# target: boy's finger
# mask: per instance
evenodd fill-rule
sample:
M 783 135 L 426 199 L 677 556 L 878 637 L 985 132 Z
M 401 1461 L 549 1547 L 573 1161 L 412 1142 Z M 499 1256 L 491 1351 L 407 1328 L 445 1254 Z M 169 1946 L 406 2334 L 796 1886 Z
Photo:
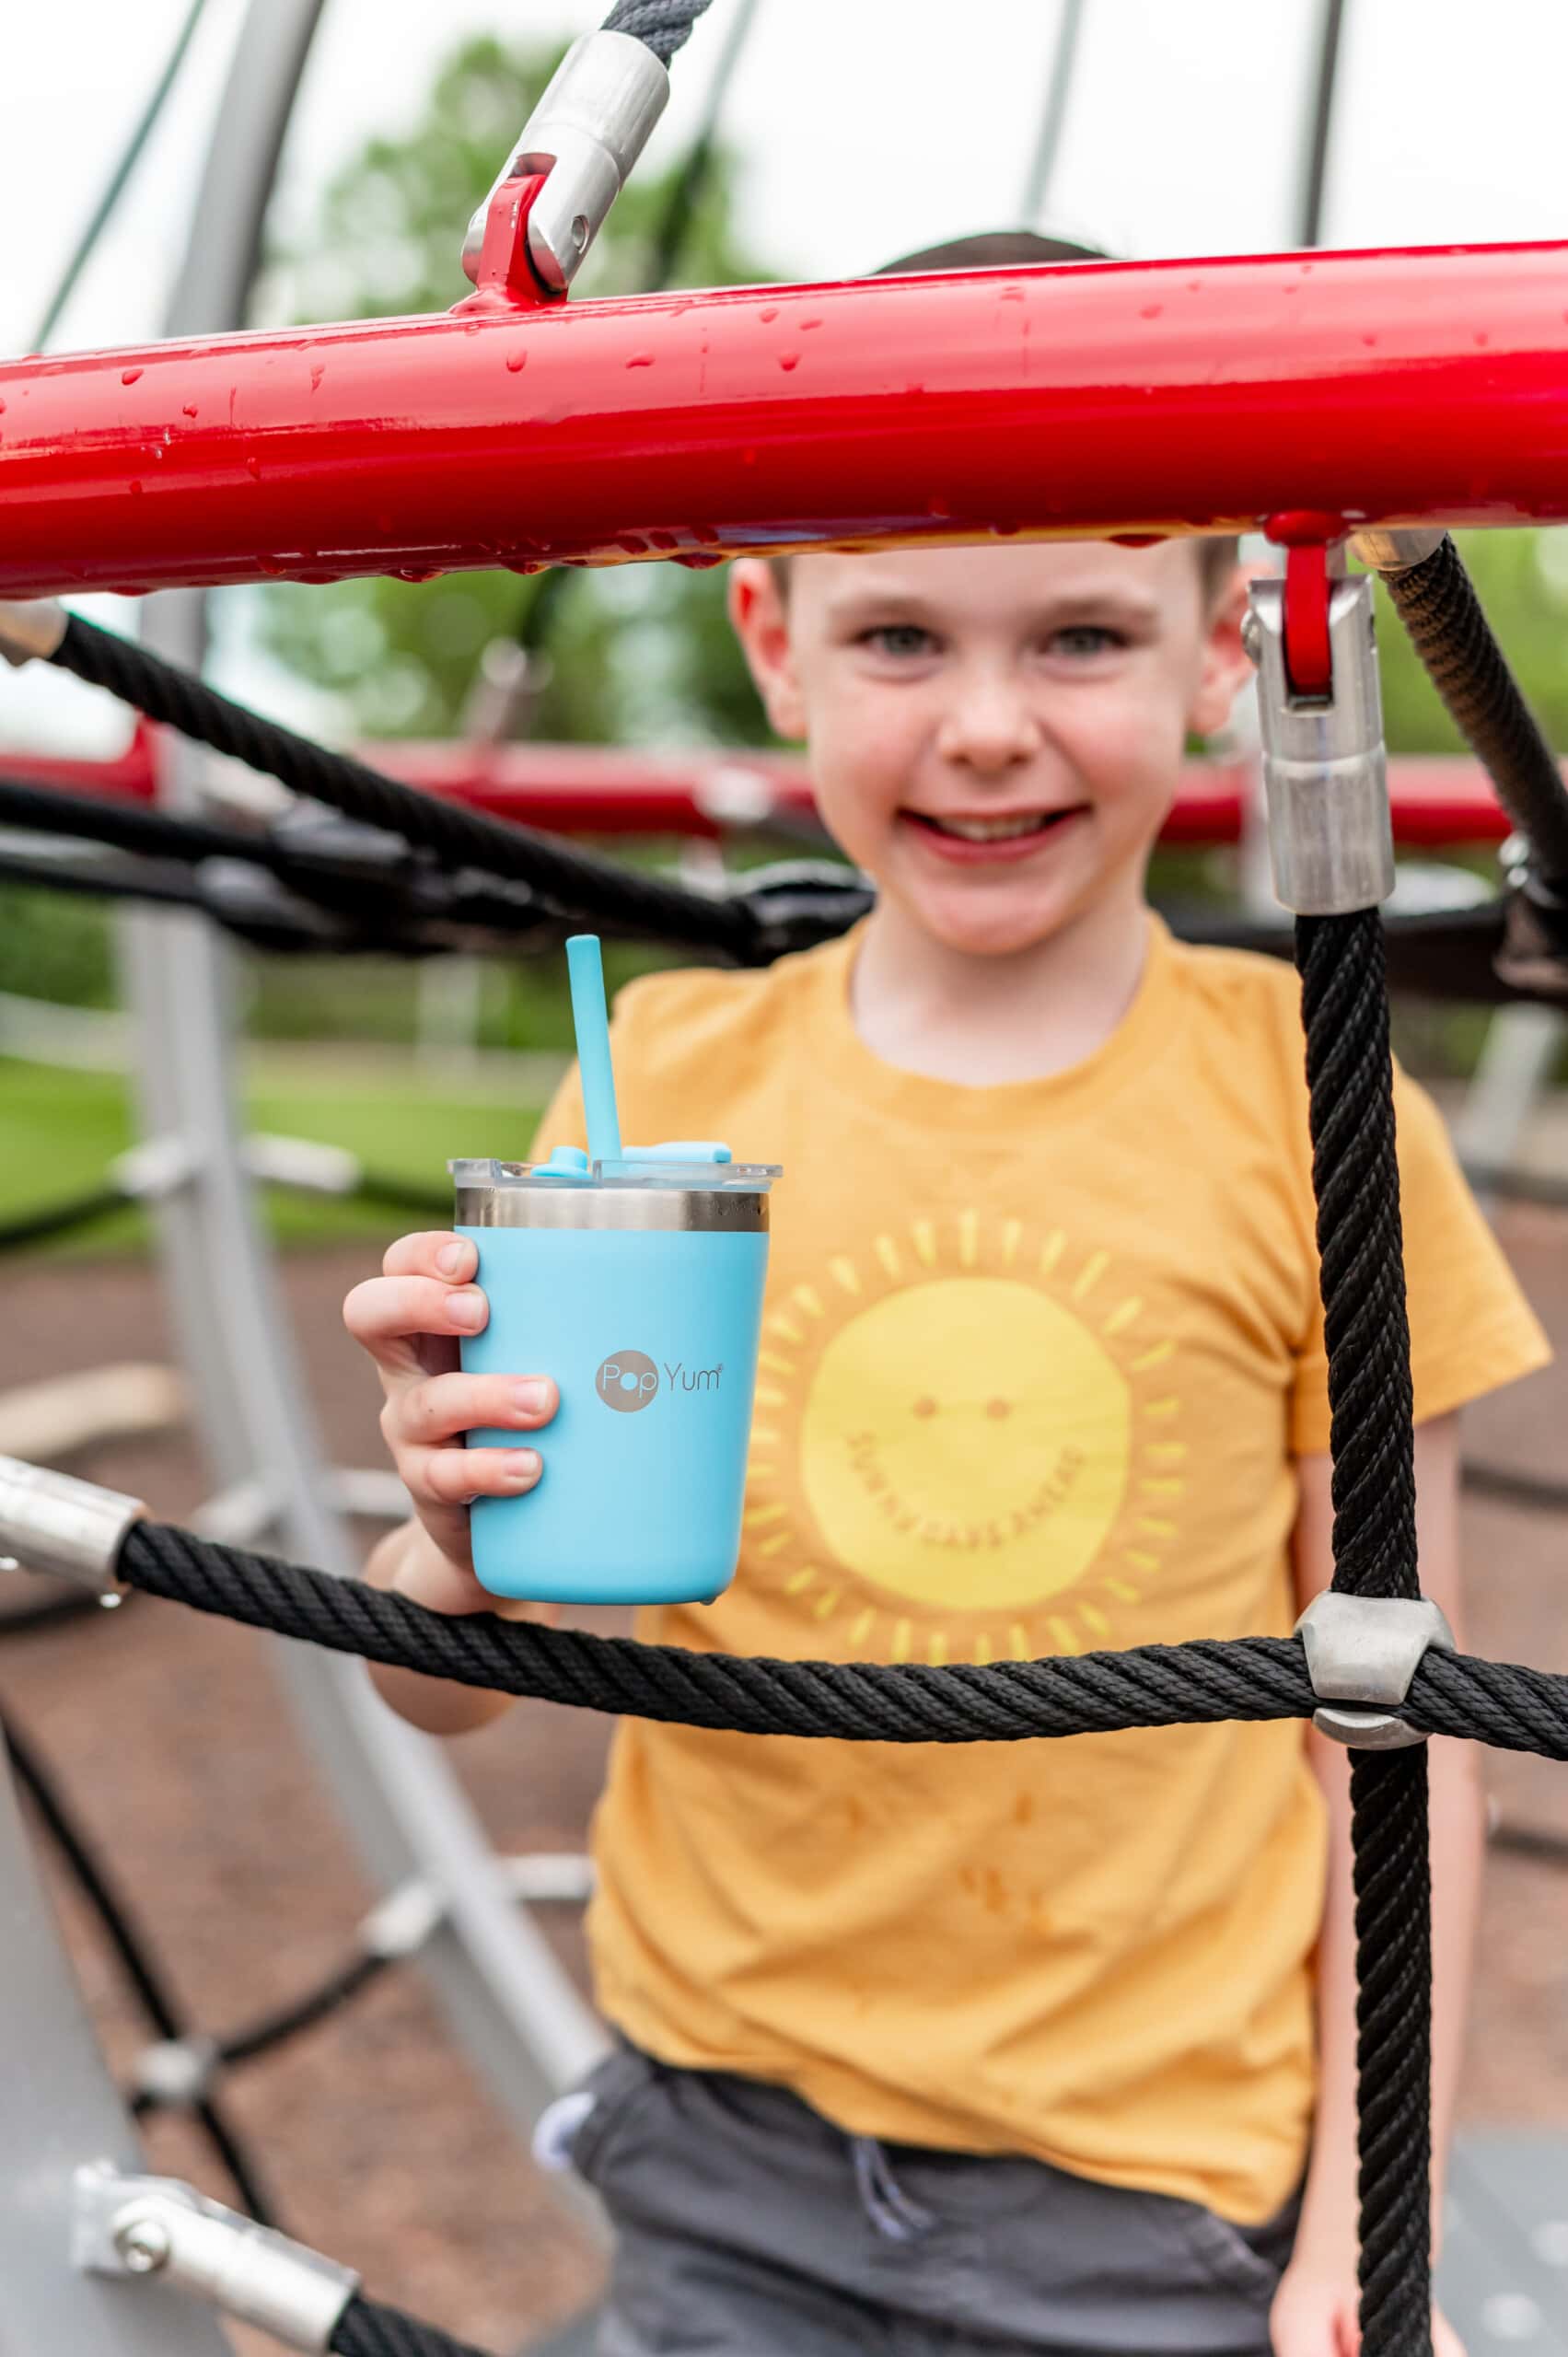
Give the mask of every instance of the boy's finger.
M 398 1473 L 418 1505 L 465 1506 L 477 1496 L 516 1496 L 535 1487 L 543 1468 L 539 1453 L 528 1447 L 466 1449 L 449 1447 L 410 1447 L 398 1452 Z
M 552 1420 L 560 1402 L 553 1380 L 543 1376 L 482 1376 L 454 1373 L 433 1376 L 390 1395 L 381 1421 L 384 1434 L 391 1446 L 433 1446 L 482 1427 L 536 1429 Z
M 399 1237 L 388 1248 L 383 1259 L 383 1274 L 389 1277 L 416 1275 L 435 1277 L 449 1283 L 464 1283 L 475 1275 L 478 1264 L 477 1249 L 471 1239 L 455 1236 L 449 1231 L 424 1231 Z
M 408 1275 L 365 1280 L 349 1293 L 343 1306 L 343 1320 L 348 1331 L 383 1365 L 401 1372 L 418 1362 L 409 1345 L 413 1338 L 429 1335 L 459 1337 L 478 1333 L 488 1320 L 488 1303 L 478 1286 L 455 1287 L 430 1277 Z

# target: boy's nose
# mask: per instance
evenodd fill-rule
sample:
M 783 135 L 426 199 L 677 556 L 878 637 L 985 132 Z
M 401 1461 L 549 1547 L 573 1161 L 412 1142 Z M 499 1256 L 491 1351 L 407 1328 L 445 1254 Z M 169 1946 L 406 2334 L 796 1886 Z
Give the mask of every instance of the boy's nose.
M 946 760 L 987 775 L 1000 774 L 1035 757 L 1043 742 L 1043 734 L 1026 698 L 1003 680 L 975 680 L 949 705 L 938 735 L 938 749 Z

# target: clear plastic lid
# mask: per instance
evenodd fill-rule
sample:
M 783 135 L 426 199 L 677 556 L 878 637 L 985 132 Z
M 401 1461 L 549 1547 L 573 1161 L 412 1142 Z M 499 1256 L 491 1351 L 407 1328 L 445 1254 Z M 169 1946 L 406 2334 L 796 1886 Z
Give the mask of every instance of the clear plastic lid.
M 559 1145 L 544 1163 L 508 1162 L 486 1158 L 459 1158 L 447 1165 L 458 1189 L 587 1186 L 678 1189 L 722 1189 L 749 1192 L 767 1191 L 782 1173 L 782 1166 L 734 1164 L 728 1147 L 713 1142 L 678 1141 L 645 1148 L 628 1148 L 622 1157 L 591 1162 L 584 1149 Z

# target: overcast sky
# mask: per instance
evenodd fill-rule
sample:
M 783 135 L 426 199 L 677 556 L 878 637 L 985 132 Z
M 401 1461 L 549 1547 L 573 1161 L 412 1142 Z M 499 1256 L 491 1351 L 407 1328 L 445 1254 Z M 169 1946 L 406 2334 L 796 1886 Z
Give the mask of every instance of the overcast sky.
M 1057 0 L 763 0 L 726 109 L 726 134 L 741 157 L 742 229 L 754 250 L 802 276 L 846 276 L 939 237 L 1016 221 L 1057 23 Z M 1320 0 L 1087 0 L 1072 114 L 1045 223 L 1133 256 L 1271 250 L 1293 242 L 1306 108 Z M 1344 245 L 1568 237 L 1568 182 L 1561 130 L 1568 73 L 1568 8 L 1551 0 L 1350 0 L 1325 238 Z M 0 350 L 24 351 L 59 269 L 185 11 L 188 0 L 9 0 L 0 60 Z M 582 0 L 328 0 L 281 171 L 277 204 L 291 233 L 308 224 L 322 183 L 369 132 L 412 122 L 437 60 L 467 32 L 545 37 L 590 29 L 606 6 Z M 55 342 L 64 347 L 130 341 L 156 331 L 244 0 L 213 0 L 157 140 Z M 668 159 L 689 136 L 735 0 L 717 0 L 672 71 L 674 96 L 648 160 Z M 6 693 L 3 734 L 57 709 L 31 682 Z

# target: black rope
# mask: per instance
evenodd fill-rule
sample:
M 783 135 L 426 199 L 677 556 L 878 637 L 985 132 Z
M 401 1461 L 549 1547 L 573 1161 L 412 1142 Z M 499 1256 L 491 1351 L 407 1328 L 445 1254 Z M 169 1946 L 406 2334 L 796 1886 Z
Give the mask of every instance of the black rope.
M 328 2346 L 336 2357 L 487 2357 L 487 2353 L 395 2308 L 356 2294 L 350 2302 L 335 2328 Z
M 1416 1596 L 1412 1411 L 1382 928 L 1376 910 L 1353 915 L 1298 919 L 1295 944 L 1300 970 L 1330 1396 L 1336 1589 L 1375 1596 Z
M 688 41 L 698 18 L 704 14 L 712 0 L 620 0 L 603 23 L 602 30 L 624 33 L 639 39 L 667 67 L 674 55 Z
M 1468 1491 L 1528 1510 L 1555 1514 L 1568 1512 L 1568 1483 L 1492 1464 L 1467 1460 L 1461 1469 L 1463 1486 Z
M 1021 1740 L 1156 1725 L 1307 1717 L 1317 1704 L 1297 1641 L 1250 1637 L 980 1666 L 867 1665 L 706 1654 L 505 1620 L 491 1613 L 447 1617 L 366 1584 L 208 1541 L 177 1527 L 141 1521 L 128 1534 L 117 1567 L 128 1586 L 254 1627 L 467 1685 L 615 1714 L 748 1734 L 908 1743 Z M 1421 1732 L 1479 1739 L 1495 1747 L 1568 1759 L 1568 1678 L 1533 1668 L 1433 1651 L 1417 1672 L 1405 1714 Z
M 73 614 L 52 662 L 88 682 L 106 688 L 134 708 L 345 815 L 435 852 L 447 866 L 474 866 L 525 882 L 562 916 L 622 924 L 659 938 L 721 951 L 747 963 L 758 955 L 758 926 L 750 911 L 738 900 L 712 899 L 576 851 L 555 838 L 500 820 L 403 785 L 353 757 L 331 752 L 236 703 L 181 668 Z
M 1467 1159 L 1464 1165 L 1465 1177 L 1475 1192 L 1506 1202 L 1516 1202 L 1538 1207 L 1568 1209 L 1568 1178 L 1503 1165 L 1484 1164 Z
M 1296 921 L 1328 1366 L 1332 1469 L 1334 1589 L 1357 1596 L 1418 1596 L 1412 1408 L 1382 924 L 1376 909 Z M 1431 2349 L 1430 2167 L 1431 1972 L 1426 1752 L 1420 1745 L 1388 1752 L 1352 1751 L 1351 1786 L 1357 1969 L 1361 2329 L 1364 2357 L 1423 2357 Z
M 204 2056 L 203 2084 L 212 2073 L 256 2060 L 312 2028 L 350 2002 L 398 1959 L 377 1952 L 362 1952 L 334 1969 L 330 1976 L 305 1995 L 264 2014 L 241 2029 L 206 2040 L 190 2033 L 182 2042 Z M 144 2086 L 134 2091 L 130 2107 L 138 2118 L 160 2109 L 185 2107 L 193 2099 L 157 2086 Z
M 28 1793 L 42 1824 L 95 1915 L 117 1957 L 151 2027 L 161 2038 L 179 2041 L 189 2035 L 174 1999 L 135 1924 L 127 1903 L 83 1829 L 76 1824 L 58 1786 L 33 1748 L 8 1718 L 0 1723 L 0 1736 L 19 1781 Z M 228 2173 L 246 2212 L 262 2225 L 277 2223 L 245 2148 L 216 2104 L 205 2096 L 192 2107 L 213 2146 Z
M 132 1199 L 121 1189 L 103 1187 L 49 1207 L 20 1214 L 0 1225 L 0 1255 L 77 1232 L 126 1207 Z
M 90 857 L 69 866 L 44 856 L 29 857 L 0 845 L 0 878 L 75 897 L 130 900 L 148 905 L 203 909 L 203 898 L 188 872 L 157 863 Z
M 1549 1829 L 1504 1820 L 1493 1827 L 1490 1838 L 1493 1848 L 1558 1867 L 1568 1866 L 1568 1834 Z
M 13 826 L 52 837 L 86 840 L 142 855 L 194 863 L 212 857 L 249 859 L 281 873 L 300 864 L 299 854 L 274 843 L 268 835 L 187 818 L 134 803 L 42 788 L 0 778 L 0 826 Z
M 1486 769 L 1505 812 L 1530 845 L 1543 880 L 1555 890 L 1568 884 L 1568 801 L 1559 767 L 1490 628 L 1472 583 L 1452 539 L 1446 536 L 1431 555 L 1411 568 L 1384 575 L 1384 586 L 1446 709 Z

